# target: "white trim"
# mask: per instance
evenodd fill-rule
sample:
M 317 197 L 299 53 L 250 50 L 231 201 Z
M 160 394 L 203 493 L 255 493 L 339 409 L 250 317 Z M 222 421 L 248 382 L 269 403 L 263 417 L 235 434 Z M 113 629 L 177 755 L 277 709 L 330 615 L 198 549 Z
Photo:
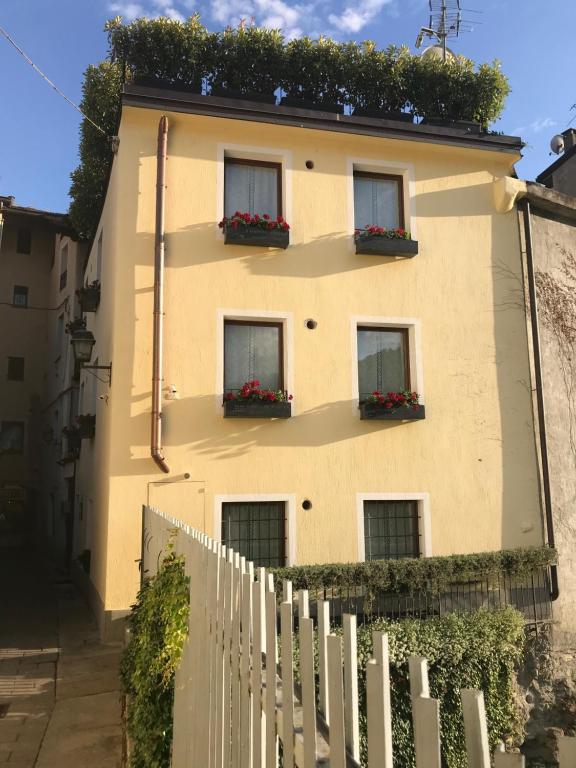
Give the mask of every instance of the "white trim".
M 417 240 L 416 196 L 415 191 L 415 172 L 413 163 L 404 163 L 396 161 L 369 158 L 347 157 L 346 171 L 347 179 L 347 231 L 350 236 L 349 241 L 350 250 L 354 252 L 354 242 L 353 237 L 355 228 L 354 215 L 354 191 L 353 176 L 354 170 L 379 173 L 389 173 L 403 176 L 403 196 L 405 220 L 404 225 L 405 229 L 410 232 L 413 239 Z
M 422 355 L 421 348 L 421 322 L 419 318 L 399 317 L 351 316 L 352 383 L 352 404 L 355 412 L 359 403 L 358 368 L 357 330 L 360 325 L 364 326 L 408 328 L 409 358 L 411 389 L 419 394 L 421 404 L 425 404 Z
M 421 547 L 420 556 L 425 557 L 432 556 L 431 522 L 429 493 L 417 492 L 410 493 L 400 492 L 396 493 L 356 493 L 357 508 L 358 561 L 365 561 L 364 512 L 364 501 L 417 501 L 421 528 L 419 532 Z
M 296 564 L 296 494 L 284 493 L 272 493 L 268 494 L 226 494 L 214 496 L 214 522 L 213 539 L 217 541 L 221 541 L 222 509 L 223 502 L 271 502 L 282 501 L 286 503 L 286 537 L 287 541 L 286 552 L 286 565 L 291 566 Z
M 297 233 L 292 226 L 293 221 L 292 188 L 292 178 L 293 162 L 291 150 L 229 143 L 218 143 L 216 161 L 216 208 L 215 237 L 221 240 L 222 234 L 217 224 L 224 217 L 224 160 L 226 156 L 242 159 L 251 159 L 281 163 L 283 216 L 290 225 L 290 240 L 293 245 L 297 240 Z
M 221 416 L 224 390 L 224 320 L 252 320 L 256 322 L 264 320 L 282 322 L 283 326 L 284 376 L 284 387 L 290 395 L 294 393 L 294 364 L 293 316 L 292 312 L 249 309 L 218 309 L 216 321 L 216 369 L 215 400 L 217 411 Z M 292 416 L 296 415 L 296 403 L 294 398 L 292 402 Z

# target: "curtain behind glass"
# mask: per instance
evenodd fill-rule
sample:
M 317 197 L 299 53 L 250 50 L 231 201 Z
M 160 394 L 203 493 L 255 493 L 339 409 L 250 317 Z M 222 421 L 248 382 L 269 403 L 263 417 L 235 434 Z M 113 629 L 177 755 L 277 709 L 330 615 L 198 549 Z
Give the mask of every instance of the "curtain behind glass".
M 398 182 L 394 180 L 354 176 L 354 194 L 355 228 L 362 229 L 368 226 L 377 226 L 387 228 L 396 228 L 400 227 L 398 199 Z
M 224 390 L 227 392 L 241 389 L 244 383 L 255 379 L 260 381 L 261 388 L 278 389 L 283 389 L 283 383 L 281 379 L 280 358 L 280 335 L 282 331 L 281 327 L 256 325 L 225 323 L 224 352 Z
M 279 213 L 277 196 L 278 172 L 277 168 L 239 164 L 228 162 L 225 166 L 225 193 L 224 214 L 227 218 L 233 216 L 236 211 L 262 215 L 266 214 L 275 219 Z
M 419 543 L 417 501 L 365 501 L 364 509 L 365 560 L 380 559 L 397 559 L 405 557 L 419 557 Z
M 364 399 L 374 391 L 377 390 L 383 393 L 400 391 L 406 389 L 408 385 L 406 378 L 406 362 L 405 335 L 402 331 L 388 330 L 368 330 L 358 329 L 358 367 L 360 400 Z

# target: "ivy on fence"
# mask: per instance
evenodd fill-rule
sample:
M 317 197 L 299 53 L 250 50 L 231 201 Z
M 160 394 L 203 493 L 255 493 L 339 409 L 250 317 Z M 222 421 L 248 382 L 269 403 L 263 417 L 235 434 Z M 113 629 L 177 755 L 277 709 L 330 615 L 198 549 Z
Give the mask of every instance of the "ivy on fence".
M 170 552 L 164 560 L 155 578 L 145 580 L 129 618 L 129 624 L 131 635 L 121 663 L 121 678 L 124 692 L 128 698 L 128 733 L 132 746 L 130 760 L 130 768 L 169 768 L 172 739 L 172 710 L 174 694 L 174 676 L 180 660 L 184 642 L 188 631 L 189 579 L 185 576 L 183 559 Z

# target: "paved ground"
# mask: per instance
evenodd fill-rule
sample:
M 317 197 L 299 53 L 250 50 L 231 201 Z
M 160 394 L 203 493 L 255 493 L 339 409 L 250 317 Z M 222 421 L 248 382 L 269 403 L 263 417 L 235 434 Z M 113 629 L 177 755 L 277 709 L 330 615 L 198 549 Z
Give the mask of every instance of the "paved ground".
M 119 644 L 100 644 L 95 625 L 82 599 L 61 574 L 40 565 L 32 553 L 0 550 L 0 767 L 13 768 L 120 768 L 122 761 L 121 703 L 117 676 L 120 651 Z

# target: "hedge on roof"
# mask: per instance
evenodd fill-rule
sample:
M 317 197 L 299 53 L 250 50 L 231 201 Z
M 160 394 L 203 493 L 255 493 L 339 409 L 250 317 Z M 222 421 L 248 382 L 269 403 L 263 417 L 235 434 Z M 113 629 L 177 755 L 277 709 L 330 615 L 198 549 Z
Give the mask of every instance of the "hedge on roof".
M 500 116 L 510 89 L 497 61 L 477 66 L 462 55 L 446 62 L 433 58 L 412 55 L 405 46 L 392 46 L 380 51 L 372 41 L 340 43 L 325 37 L 314 39 L 306 37 L 285 41 L 281 31 L 244 25 L 210 33 L 196 14 L 183 22 L 163 17 L 153 19 L 141 18 L 125 25 L 119 16 L 106 24 L 109 46 L 109 60 L 86 69 L 81 106 L 84 112 L 105 130 L 105 137 L 84 120 L 81 127 L 80 146 L 80 164 L 72 175 L 70 217 L 81 237 L 89 239 L 94 236 L 103 203 L 112 156 L 109 138 L 115 133 L 122 84 L 125 79 L 152 78 L 210 93 L 213 89 L 226 88 L 246 93 L 286 95 L 319 103 L 337 103 L 350 111 L 361 109 L 408 112 L 420 118 L 440 118 L 475 121 L 486 127 Z
M 548 547 L 531 547 L 491 552 L 439 557 L 413 558 L 394 560 L 376 560 L 361 562 L 295 566 L 273 569 L 277 592 L 281 592 L 283 579 L 291 580 L 294 589 L 307 589 L 314 591 L 325 589 L 364 587 L 368 595 L 374 595 L 380 592 L 411 592 L 426 588 L 440 589 L 452 583 L 465 582 L 492 575 L 503 574 L 510 576 L 524 576 L 539 568 L 556 563 L 556 551 Z

